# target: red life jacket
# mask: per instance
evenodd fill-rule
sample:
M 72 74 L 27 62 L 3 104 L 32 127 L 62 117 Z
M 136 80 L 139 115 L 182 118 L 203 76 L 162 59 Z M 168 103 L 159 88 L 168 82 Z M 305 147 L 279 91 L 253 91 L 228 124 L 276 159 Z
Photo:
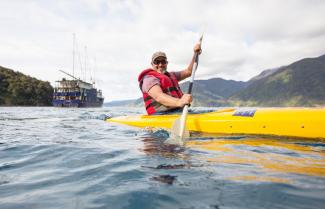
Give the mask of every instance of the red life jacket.
M 144 76 L 148 75 L 152 75 L 160 80 L 160 86 L 163 92 L 173 97 L 180 98 L 184 95 L 183 94 L 179 86 L 178 81 L 174 73 L 170 73 L 166 72 L 167 73 L 162 74 L 152 69 L 146 69 L 139 75 L 138 80 L 140 88 L 143 94 L 143 98 L 145 105 L 147 113 L 150 115 L 156 112 L 163 112 L 168 110 L 175 109 L 176 108 L 165 106 L 163 105 L 154 100 L 148 93 L 144 93 L 142 90 L 142 85 Z

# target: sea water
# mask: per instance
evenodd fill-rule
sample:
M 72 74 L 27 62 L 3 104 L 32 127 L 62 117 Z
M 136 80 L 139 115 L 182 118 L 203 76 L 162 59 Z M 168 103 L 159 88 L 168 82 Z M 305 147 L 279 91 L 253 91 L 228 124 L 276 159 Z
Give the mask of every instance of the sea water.
M 143 129 L 105 122 L 105 115 L 122 115 L 143 114 L 143 108 L 112 108 L 108 107 L 93 109 L 74 109 L 47 107 L 0 107 L 0 209 L 33 209 L 64 208 L 70 209 L 89 208 L 110 208 L 115 209 L 140 208 L 180 208 L 185 209 L 260 208 L 325 208 L 325 143 L 320 141 L 237 135 L 207 135 L 193 133 L 186 145 L 182 147 L 164 144 L 169 135 L 168 131 L 161 129 Z

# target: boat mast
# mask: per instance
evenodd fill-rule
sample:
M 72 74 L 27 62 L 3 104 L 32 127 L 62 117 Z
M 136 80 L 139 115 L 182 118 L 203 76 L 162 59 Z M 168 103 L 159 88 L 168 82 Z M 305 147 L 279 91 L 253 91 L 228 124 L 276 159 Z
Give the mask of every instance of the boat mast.
M 93 76 L 93 84 L 95 84 L 96 80 L 96 70 L 97 66 L 96 57 L 94 59 L 94 63 Z
M 87 54 L 87 46 L 84 47 L 85 52 L 84 57 L 84 67 L 85 71 L 84 75 L 84 79 L 87 83 L 87 73 L 88 67 L 87 69 L 88 65 L 87 67 L 88 62 L 87 64 L 87 57 L 88 59 Z
M 75 62 L 75 33 L 73 33 L 73 74 L 72 74 L 74 78 L 74 74 Z

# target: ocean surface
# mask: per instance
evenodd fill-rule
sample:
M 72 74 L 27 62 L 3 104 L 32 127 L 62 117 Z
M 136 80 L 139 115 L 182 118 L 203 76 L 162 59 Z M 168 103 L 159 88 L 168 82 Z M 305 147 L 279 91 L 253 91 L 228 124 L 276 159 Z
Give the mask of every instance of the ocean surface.
M 71 109 L 48 107 L 0 107 L 0 209 L 38 209 L 60 208 L 72 209 L 87 208 L 95 209 L 104 208 L 121 209 L 164 208 L 195 209 L 266 208 L 319 209 L 325 207 L 325 142 L 300 139 L 291 139 L 236 135 L 210 135 L 193 134 L 185 147 L 167 145 L 163 143 L 170 134 L 163 129 L 146 130 L 105 122 L 104 115 L 126 115 L 143 113 L 142 109 L 123 108 Z

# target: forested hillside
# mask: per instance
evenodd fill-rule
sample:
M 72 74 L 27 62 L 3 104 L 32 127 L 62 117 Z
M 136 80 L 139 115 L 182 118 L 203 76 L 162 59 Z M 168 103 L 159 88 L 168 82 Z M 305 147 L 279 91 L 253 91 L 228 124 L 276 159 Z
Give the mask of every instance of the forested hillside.
M 245 88 L 231 96 L 230 99 L 234 105 L 247 106 L 320 106 L 325 105 L 325 55 L 319 57 L 302 59 L 287 66 L 281 67 L 271 74 L 267 76 L 252 82 Z
M 0 66 L 0 106 L 47 106 L 51 105 L 53 91 L 53 87 L 51 86 L 49 82 L 45 82 L 29 76 L 27 76 L 19 72 L 16 72 L 10 69 L 6 68 Z

